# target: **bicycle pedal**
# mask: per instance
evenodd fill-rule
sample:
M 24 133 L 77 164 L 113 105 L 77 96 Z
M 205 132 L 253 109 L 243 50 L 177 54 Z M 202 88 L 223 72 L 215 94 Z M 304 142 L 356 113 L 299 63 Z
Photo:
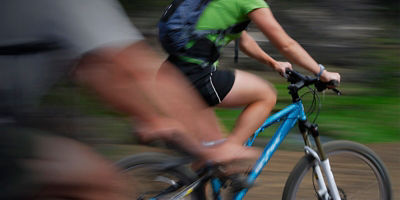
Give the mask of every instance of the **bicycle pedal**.
M 250 183 L 246 180 L 248 179 L 246 175 L 238 174 L 234 174 L 236 175 L 232 175 L 228 178 L 231 180 L 230 187 L 232 191 L 233 192 L 237 192 L 244 189 L 248 189 L 254 186 L 254 183 Z

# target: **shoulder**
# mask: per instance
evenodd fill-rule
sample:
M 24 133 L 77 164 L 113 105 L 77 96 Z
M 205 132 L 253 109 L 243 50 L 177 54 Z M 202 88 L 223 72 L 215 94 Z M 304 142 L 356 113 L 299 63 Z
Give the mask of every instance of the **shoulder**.
M 263 0 L 235 0 L 239 8 L 242 13 L 242 14 L 246 14 L 246 15 L 252 11 L 259 8 L 267 8 L 269 7 L 267 3 Z

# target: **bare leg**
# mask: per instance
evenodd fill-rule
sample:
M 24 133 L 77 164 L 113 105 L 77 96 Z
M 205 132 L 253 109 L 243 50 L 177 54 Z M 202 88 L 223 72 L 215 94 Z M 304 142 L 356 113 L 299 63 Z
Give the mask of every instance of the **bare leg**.
M 164 62 L 159 71 L 157 76 L 160 90 L 160 94 L 164 96 L 171 96 L 167 98 L 162 102 L 168 105 L 163 107 L 171 110 L 166 112 L 169 113 L 175 118 L 187 125 L 188 131 L 195 133 L 194 136 L 202 141 L 208 141 L 217 140 L 223 138 L 218 121 L 213 109 L 206 109 L 209 107 L 202 100 L 200 95 L 179 71 L 171 64 L 167 62 Z M 165 87 L 166 84 L 175 85 L 181 86 L 167 90 Z M 180 79 L 175 78 L 180 76 Z
M 31 172 L 33 180 L 38 187 L 39 193 L 34 197 L 38 199 L 54 198 L 100 200 L 117 199 L 129 199 L 128 194 L 132 188 L 127 189 L 127 185 L 124 180 L 114 167 L 109 163 L 90 149 L 84 145 L 72 140 L 64 138 L 51 136 L 46 137 L 38 135 L 35 139 L 35 157 L 21 161 L 29 172 Z
M 228 94 L 218 106 L 221 107 L 233 107 L 246 106 L 237 120 L 235 127 L 229 140 L 235 143 L 242 144 L 247 140 L 262 123 L 264 121 L 275 105 L 277 97 L 276 92 L 269 83 L 250 73 L 238 70 L 236 70 L 236 77 L 235 82 L 231 90 Z
M 87 57 L 82 60 L 75 73 L 77 79 L 82 83 L 91 87 L 109 103 L 116 108 L 141 122 L 143 129 L 141 137 L 145 140 L 160 139 L 172 142 L 179 147 L 203 160 L 212 160 L 216 162 L 223 162 L 235 159 L 250 157 L 255 155 L 255 151 L 246 151 L 245 147 L 236 146 L 232 146 L 231 151 L 219 151 L 215 148 L 205 148 L 200 139 L 204 137 L 212 139 L 217 139 L 222 137 L 216 119 L 215 115 L 212 111 L 204 109 L 206 106 L 199 98 L 182 75 L 175 69 L 171 67 L 163 68 L 167 71 L 161 74 L 156 78 L 159 68 L 158 58 L 145 43 L 138 42 L 118 53 L 103 50 Z M 231 152 L 240 152 L 240 153 L 232 155 Z
M 161 63 L 160 60 L 146 44 L 138 42 L 118 53 L 106 51 L 100 51 L 86 57 L 82 60 L 75 73 L 78 80 L 82 83 L 91 87 L 109 103 L 110 103 L 116 108 L 141 122 L 148 130 L 143 132 L 141 136 L 143 140 L 162 139 L 172 139 L 187 151 L 196 155 L 202 154 L 203 148 L 199 139 L 201 135 L 211 137 L 217 139 L 222 137 L 217 122 L 215 115 L 212 111 L 205 111 L 206 106 L 192 88 L 179 71 L 167 64 L 163 72 L 156 77 Z M 176 131 L 183 134 L 176 140 L 176 134 L 170 134 L 174 129 L 183 131 Z M 181 137 L 186 139 L 180 141 Z

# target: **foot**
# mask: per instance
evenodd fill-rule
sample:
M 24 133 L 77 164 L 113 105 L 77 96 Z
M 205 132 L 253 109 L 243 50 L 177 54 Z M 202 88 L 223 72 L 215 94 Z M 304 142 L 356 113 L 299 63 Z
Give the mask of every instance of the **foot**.
M 207 163 L 211 163 L 215 165 L 219 165 L 229 174 L 243 171 L 243 169 L 248 170 L 253 165 L 260 155 L 260 151 L 254 148 L 250 148 L 239 144 L 233 143 L 227 141 L 219 145 L 214 146 L 207 148 L 202 156 L 199 161 L 194 163 L 192 167 L 195 169 L 198 169 L 202 167 Z M 237 166 L 241 166 L 238 169 Z
M 148 143 L 152 142 L 156 140 L 168 140 L 171 136 L 172 134 L 177 133 L 182 133 L 186 132 L 185 128 L 178 122 L 175 120 L 168 118 L 163 118 L 159 117 L 161 118 L 156 118 L 151 121 L 147 122 L 142 122 L 137 126 L 139 127 L 136 131 L 136 133 L 139 138 L 140 142 L 145 144 Z

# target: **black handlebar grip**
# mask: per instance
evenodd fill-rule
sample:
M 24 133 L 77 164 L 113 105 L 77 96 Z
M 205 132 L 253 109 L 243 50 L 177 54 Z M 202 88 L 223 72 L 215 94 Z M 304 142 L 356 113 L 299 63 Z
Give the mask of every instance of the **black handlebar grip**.
M 320 81 L 319 81 L 315 83 L 315 86 L 318 92 L 321 92 L 327 88 L 326 86 L 327 84 Z
M 328 82 L 327 85 L 330 86 L 336 87 L 340 85 L 339 84 L 338 80 L 332 80 Z
M 328 84 L 328 86 L 333 86 L 334 87 L 329 88 L 329 87 L 328 88 L 332 90 L 338 95 L 339 95 L 339 96 L 343 94 L 337 89 L 336 88 L 338 85 L 339 87 L 339 82 L 336 80 L 331 80 Z
M 316 82 L 315 85 L 316 89 L 320 92 L 321 92 L 326 89 L 332 89 L 334 91 L 339 95 L 341 94 L 339 90 L 335 89 L 339 84 L 340 83 L 336 80 L 332 80 L 326 83 L 321 81 Z

